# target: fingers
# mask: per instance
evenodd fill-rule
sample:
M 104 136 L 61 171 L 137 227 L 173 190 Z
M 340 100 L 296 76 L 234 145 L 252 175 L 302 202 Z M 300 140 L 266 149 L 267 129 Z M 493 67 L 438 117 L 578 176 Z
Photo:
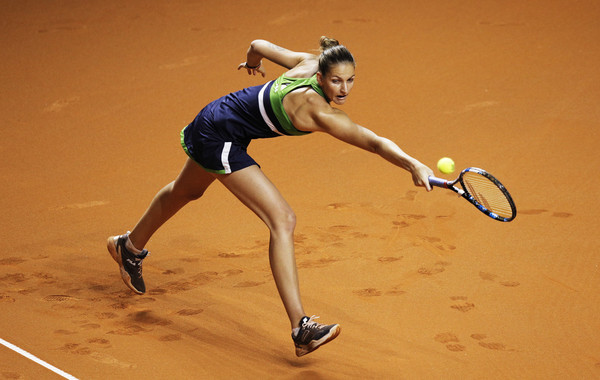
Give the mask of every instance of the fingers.
M 262 67 L 262 65 L 257 66 L 259 67 L 253 67 L 255 68 L 248 67 L 247 62 L 242 63 L 238 65 L 238 70 L 240 70 L 243 68 L 247 69 L 248 75 L 257 75 L 258 72 L 259 74 L 263 77 L 267 76 L 265 71 Z

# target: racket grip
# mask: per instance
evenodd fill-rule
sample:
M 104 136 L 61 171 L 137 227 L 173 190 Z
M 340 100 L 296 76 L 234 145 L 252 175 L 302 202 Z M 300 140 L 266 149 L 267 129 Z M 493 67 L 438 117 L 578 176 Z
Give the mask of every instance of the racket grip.
M 428 178 L 430 185 L 438 187 L 447 188 L 448 186 L 448 181 L 447 181 L 443 179 L 431 176 Z

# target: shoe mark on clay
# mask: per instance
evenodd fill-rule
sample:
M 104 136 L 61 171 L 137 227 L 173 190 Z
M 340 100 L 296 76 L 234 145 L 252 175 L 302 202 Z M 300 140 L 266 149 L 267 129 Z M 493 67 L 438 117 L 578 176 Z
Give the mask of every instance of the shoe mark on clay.
M 303 244 L 307 239 L 307 235 L 300 233 L 295 233 L 294 236 L 294 243 L 297 244 Z
M 13 285 L 23 282 L 27 281 L 28 280 L 24 274 L 22 273 L 11 273 L 13 274 L 8 274 L 2 277 L 0 277 L 0 282 L 6 282 Z
M 114 319 L 118 317 L 118 315 L 112 312 L 100 312 L 95 314 L 97 318 L 101 320 L 110 319 Z
M 114 309 L 118 309 L 121 310 L 129 308 L 131 305 L 131 304 L 125 301 L 120 301 L 109 305 L 109 306 Z
M 68 295 L 50 295 L 43 297 L 43 300 L 49 302 L 60 302 L 72 301 L 76 301 L 80 300 L 76 298 Z
M 110 346 L 110 342 L 108 339 L 97 337 L 99 338 L 93 338 L 87 339 L 87 343 L 100 345 L 101 346 L 106 347 Z
M 179 260 L 189 263 L 194 263 L 199 261 L 200 259 L 197 257 L 190 257 L 186 258 L 182 258 Z
M 103 293 L 103 294 L 110 290 L 112 288 L 110 285 L 102 284 L 90 284 L 88 287 L 89 290 L 96 292 Z
M 405 228 L 411 226 L 416 221 L 426 218 L 426 216 L 425 215 L 413 214 L 401 214 L 397 215 L 397 220 L 392 221 L 392 223 L 395 227 L 400 228 Z
M 462 303 L 458 303 L 450 306 L 451 308 L 459 311 L 464 313 L 469 311 L 475 308 L 475 304 L 471 302 L 466 302 L 467 298 L 468 297 L 461 296 L 453 296 L 455 297 L 450 297 L 451 300 L 456 301 L 466 301 Z
M 90 352 L 90 357 L 96 361 L 102 364 L 106 364 L 125 369 L 135 369 L 138 365 L 134 364 L 121 361 L 107 354 L 94 351 Z
M 155 315 L 155 313 L 150 310 L 144 310 L 142 311 L 135 312 L 128 315 L 133 321 L 143 324 L 150 325 L 154 325 L 165 326 L 174 323 L 170 320 L 166 319 L 159 316 Z
M 162 288 L 157 288 L 150 291 L 150 295 L 158 295 L 168 293 L 176 293 L 193 289 L 198 287 L 209 283 L 222 277 L 216 272 L 203 272 L 194 276 L 190 279 L 185 279 L 173 281 L 164 284 Z
M 230 269 L 223 272 L 222 273 L 222 274 L 224 277 L 228 277 L 236 275 L 243 273 L 243 270 L 239 269 Z
M 71 354 L 82 355 L 89 355 L 93 359 L 103 364 L 106 364 L 126 369 L 132 369 L 136 368 L 136 364 L 127 363 L 119 360 L 107 354 L 94 351 L 90 348 L 79 343 L 67 343 L 58 349 L 60 349 Z M 108 340 L 101 338 L 93 338 L 88 340 L 88 343 L 101 346 L 101 348 L 106 348 L 110 347 L 110 343 Z
M 415 200 L 418 193 L 418 192 L 414 190 L 410 190 L 406 192 L 405 195 L 398 198 L 400 200 L 414 201 Z
M 402 290 L 398 287 L 392 287 L 391 289 L 385 292 L 385 295 L 393 296 L 397 296 L 402 295 L 406 293 L 406 291 Z
M 505 344 L 497 342 L 487 342 L 483 341 L 488 338 L 486 334 L 475 333 L 477 334 L 471 334 L 471 338 L 477 341 L 478 341 L 479 346 L 480 346 L 487 349 L 499 351 L 517 351 L 514 349 L 508 349 Z
M 297 264 L 298 269 L 299 268 L 320 268 L 325 267 L 333 263 L 340 261 L 342 259 L 331 257 L 324 257 L 319 259 L 313 260 L 305 260 Z
M 242 257 L 242 255 L 234 253 L 219 253 L 218 256 L 222 258 L 235 258 Z
M 60 99 L 55 101 L 51 104 L 47 106 L 42 110 L 45 112 L 54 113 L 59 112 L 68 107 L 80 101 L 80 99 L 78 96 L 74 96 L 66 99 Z
M 134 302 L 139 305 L 144 304 L 155 302 L 156 300 L 155 298 L 149 297 L 145 296 L 147 297 L 138 297 L 134 298 Z
M 442 344 L 444 344 L 447 349 L 454 352 L 458 352 L 465 351 L 466 347 L 460 343 L 459 338 L 455 334 L 450 332 L 440 333 L 435 336 L 434 340 Z
M 5 303 L 14 303 L 15 301 L 16 300 L 12 297 L 7 295 L 0 295 L 0 303 L 4 302 Z
M 379 290 L 375 288 L 364 288 L 366 289 L 356 290 L 352 292 L 357 295 L 362 297 L 366 297 L 381 296 L 382 292 Z
M 259 286 L 265 283 L 265 282 L 248 281 L 244 281 L 236 284 L 234 287 L 239 287 L 243 288 L 248 287 L 254 287 Z
M 34 277 L 41 280 L 39 284 L 44 284 L 46 285 L 53 284 L 57 282 L 53 275 L 49 273 L 40 272 L 32 273 L 32 277 Z
M 17 265 L 26 261 L 25 259 L 18 257 L 10 257 L 8 258 L 0 259 L 0 265 Z
M 92 353 L 92 350 L 88 347 L 84 346 L 80 346 L 82 345 L 78 343 L 68 343 L 64 344 L 60 349 L 67 352 L 72 354 L 83 355 L 88 355 Z
M 401 260 L 405 257 L 403 256 L 395 256 L 397 257 L 391 256 L 387 256 L 389 257 L 380 257 L 379 256 L 378 261 L 384 263 L 389 263 Z
M 54 331 L 54 333 L 58 335 L 70 335 L 77 334 L 77 332 L 69 330 L 62 329 L 59 329 Z
M 441 251 L 452 251 L 456 249 L 456 246 L 449 244 L 443 243 L 441 238 L 436 237 L 422 236 L 421 240 L 432 245 L 437 249 Z
M 488 281 L 495 282 L 496 280 L 499 276 L 491 273 L 481 271 L 480 270 L 479 275 L 483 280 Z M 520 286 L 520 283 L 517 281 L 501 280 L 503 281 L 499 281 L 499 284 L 506 287 L 515 287 Z
M 329 204 L 325 207 L 329 209 L 340 210 L 344 210 L 352 208 L 352 204 L 350 203 L 346 203 L 340 202 L 342 203 L 335 203 Z
M 107 332 L 107 334 L 122 335 L 128 336 L 132 335 L 136 335 L 140 333 L 151 331 L 152 330 L 148 329 L 142 327 L 138 325 L 127 325 L 116 330 L 112 330 Z
M 405 294 L 406 292 L 402 290 L 398 287 L 393 287 L 385 292 L 376 288 L 367 288 L 358 290 L 354 290 L 353 293 L 361 297 L 377 297 L 383 295 L 393 296 L 397 296 Z
M 167 269 L 162 272 L 162 274 L 167 275 L 172 275 L 181 274 L 185 273 L 185 270 L 182 268 L 176 268 L 172 269 Z
M 460 351 L 465 351 L 467 347 L 461 343 L 457 335 L 453 333 L 449 332 L 440 333 L 435 336 L 434 340 L 445 345 L 448 350 L 457 352 Z M 477 333 L 469 335 L 472 339 L 477 341 L 479 346 L 490 350 L 503 351 L 516 351 L 513 349 L 508 349 L 503 343 L 493 342 L 489 342 L 483 341 L 488 338 L 486 334 Z
M 545 209 L 528 209 L 524 210 L 519 210 L 518 213 L 524 215 L 539 215 L 547 213 L 552 211 L 550 211 Z M 556 212 L 552 212 L 551 216 L 553 217 L 562 218 L 568 218 L 573 216 L 573 214 L 568 212 L 554 211 Z
M 173 334 L 164 335 L 158 338 L 159 340 L 164 342 L 173 341 L 178 341 L 182 339 L 181 334 L 177 333 Z
M 444 272 L 447 266 L 451 265 L 451 263 L 443 261 L 439 261 L 435 263 L 435 264 L 427 266 L 421 267 L 417 270 L 418 273 L 423 275 L 430 276 L 440 273 Z
M 83 324 L 79 326 L 79 327 L 83 329 L 88 330 L 96 329 L 101 327 L 101 325 L 96 323 L 83 323 Z
M 79 326 L 79 327 L 86 330 L 91 330 L 96 329 L 101 327 L 101 325 L 96 323 L 85 323 Z
M 178 315 L 186 316 L 190 316 L 199 314 L 203 312 L 205 310 L 201 309 L 182 309 L 177 312 Z

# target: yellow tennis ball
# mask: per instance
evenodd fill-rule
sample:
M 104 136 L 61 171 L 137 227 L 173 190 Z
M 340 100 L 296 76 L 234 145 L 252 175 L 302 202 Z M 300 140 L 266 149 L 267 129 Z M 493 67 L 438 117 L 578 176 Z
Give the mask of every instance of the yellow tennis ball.
M 455 171 L 455 164 L 454 162 L 451 158 L 445 157 L 439 160 L 437 164 L 437 167 L 439 171 L 445 174 L 447 174 L 451 173 Z

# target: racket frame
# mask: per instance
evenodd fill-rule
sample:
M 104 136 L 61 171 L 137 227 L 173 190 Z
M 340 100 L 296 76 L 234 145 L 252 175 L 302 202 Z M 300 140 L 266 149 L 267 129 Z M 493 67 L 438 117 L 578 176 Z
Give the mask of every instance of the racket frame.
M 516 216 L 517 212 L 515 204 L 509 192 L 499 180 L 484 170 L 476 167 L 470 167 L 463 170 L 455 180 L 449 181 L 441 178 L 430 176 L 429 181 L 430 185 L 451 190 L 460 195 L 480 210 L 480 211 L 493 219 L 503 222 L 511 222 Z M 467 188 L 463 181 L 463 175 L 468 172 L 473 172 L 485 177 L 497 186 L 506 197 L 512 211 L 512 215 L 509 217 L 502 217 L 497 214 L 492 212 L 475 200 L 475 198 L 466 190 Z M 462 189 L 455 186 L 459 182 Z

